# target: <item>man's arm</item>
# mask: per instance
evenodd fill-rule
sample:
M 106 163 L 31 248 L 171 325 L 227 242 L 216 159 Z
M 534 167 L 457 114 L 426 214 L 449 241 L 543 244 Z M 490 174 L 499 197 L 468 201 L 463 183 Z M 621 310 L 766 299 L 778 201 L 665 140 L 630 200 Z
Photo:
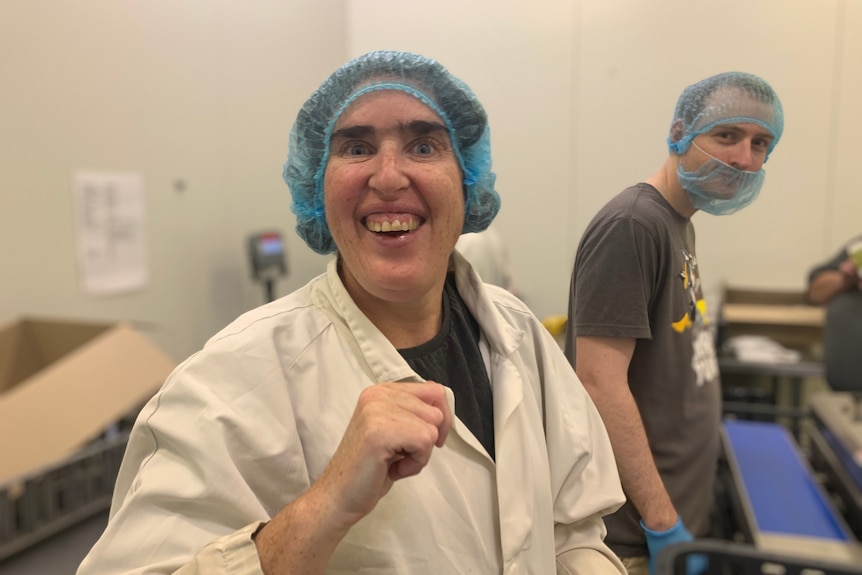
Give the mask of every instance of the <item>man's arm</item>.
M 827 303 L 838 294 L 852 288 L 859 289 L 862 285 L 855 263 L 848 258 L 840 263 L 838 269 L 826 269 L 815 274 L 811 279 L 808 286 L 806 297 L 809 302 L 816 305 L 821 305 Z
M 665 531 L 674 526 L 679 518 L 659 475 L 649 447 L 644 427 L 636 404 L 629 388 L 627 374 L 635 346 L 635 339 L 606 337 L 576 337 L 576 372 L 587 390 L 601 415 L 610 438 L 623 488 L 639 512 L 645 526 L 654 531 Z

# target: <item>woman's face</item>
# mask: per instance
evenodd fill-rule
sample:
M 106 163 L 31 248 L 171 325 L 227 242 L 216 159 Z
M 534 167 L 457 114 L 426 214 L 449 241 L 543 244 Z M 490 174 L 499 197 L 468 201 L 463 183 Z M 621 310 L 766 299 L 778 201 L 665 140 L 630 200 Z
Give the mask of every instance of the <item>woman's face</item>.
M 342 280 L 356 301 L 369 297 L 391 302 L 408 302 L 442 288 L 450 255 L 463 227 L 465 206 L 461 171 L 444 123 L 436 113 L 411 95 L 395 90 L 369 92 L 358 98 L 341 116 L 336 123 L 330 145 L 330 157 L 325 171 L 323 188 L 327 222 L 341 258 Z

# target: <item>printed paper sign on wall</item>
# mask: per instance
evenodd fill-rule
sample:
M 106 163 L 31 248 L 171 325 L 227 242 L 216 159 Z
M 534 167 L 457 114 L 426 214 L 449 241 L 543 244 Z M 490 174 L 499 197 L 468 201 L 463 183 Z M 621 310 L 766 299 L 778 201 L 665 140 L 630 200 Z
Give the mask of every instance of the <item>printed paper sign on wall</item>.
M 80 280 L 81 287 L 85 292 L 95 295 L 108 295 L 140 289 L 146 286 L 148 279 L 146 256 L 146 207 L 143 177 L 138 173 L 77 172 L 74 176 L 74 197 Z

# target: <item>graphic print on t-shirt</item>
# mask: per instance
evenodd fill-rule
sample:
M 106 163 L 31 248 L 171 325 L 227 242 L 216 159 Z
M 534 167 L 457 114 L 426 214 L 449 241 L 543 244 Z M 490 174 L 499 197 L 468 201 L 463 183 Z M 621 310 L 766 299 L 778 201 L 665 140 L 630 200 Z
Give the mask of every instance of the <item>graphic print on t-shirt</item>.
M 696 375 L 696 385 L 701 386 L 708 381 L 718 376 L 718 365 L 710 329 L 706 303 L 703 298 L 700 279 L 696 259 L 693 255 L 682 249 L 684 265 L 680 275 L 681 280 L 689 301 L 687 312 L 678 320 L 672 323 L 672 328 L 678 333 L 683 333 L 689 329 L 692 330 L 692 343 L 693 347 L 692 362 L 692 367 Z

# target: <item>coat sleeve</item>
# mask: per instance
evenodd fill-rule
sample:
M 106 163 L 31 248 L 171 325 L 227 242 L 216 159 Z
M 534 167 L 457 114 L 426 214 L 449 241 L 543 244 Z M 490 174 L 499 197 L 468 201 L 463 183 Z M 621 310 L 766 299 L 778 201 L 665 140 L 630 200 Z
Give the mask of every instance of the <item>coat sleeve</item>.
M 262 575 L 252 535 L 257 528 L 308 487 L 309 479 L 290 400 L 281 371 L 272 367 L 273 359 L 261 353 L 253 354 L 228 350 L 200 353 L 178 368 L 140 414 L 133 429 L 117 481 L 110 519 L 105 531 L 81 565 L 77 575 L 161 574 Z
M 563 553 L 557 557 L 557 563 L 556 574 L 561 575 L 626 575 L 627 571 L 619 559 L 607 548 L 605 552 L 594 549 L 572 549 Z
M 218 539 L 205 546 L 193 559 L 174 572 L 174 575 L 200 575 L 228 573 L 232 575 L 263 575 L 252 536 L 263 523 L 255 522 L 227 536 Z
M 585 429 L 583 451 L 568 476 L 563 479 L 557 496 L 555 508 L 555 546 L 557 554 L 557 573 L 571 575 L 625 575 L 626 571 L 620 560 L 603 541 L 607 531 L 602 517 L 614 511 L 625 501 L 620 484 L 613 454 L 603 425 L 595 409 L 587 396 L 583 406 L 589 415 Z M 552 479 L 558 478 L 552 466 Z
M 542 333 L 539 345 L 544 386 L 545 423 L 554 498 L 555 545 L 557 557 L 557 572 L 565 574 L 626 574 L 625 569 L 619 559 L 604 542 L 606 531 L 602 516 L 616 511 L 625 501 L 610 441 L 598 411 L 560 348 L 549 334 Z

